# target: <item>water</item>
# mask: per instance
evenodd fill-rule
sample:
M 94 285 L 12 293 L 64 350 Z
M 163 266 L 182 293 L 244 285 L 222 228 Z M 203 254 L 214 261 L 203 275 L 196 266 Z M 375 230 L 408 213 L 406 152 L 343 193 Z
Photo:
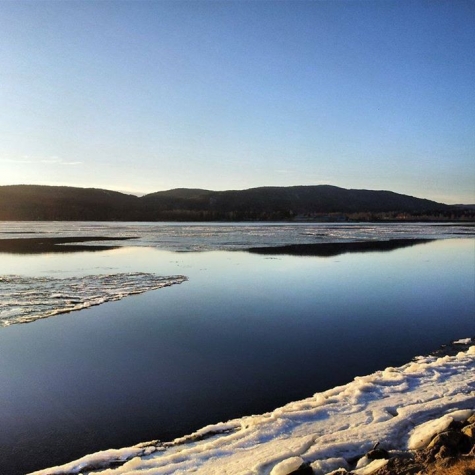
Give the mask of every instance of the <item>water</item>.
M 323 225 L 273 226 L 195 226 L 123 225 L 90 223 L 50 223 L 30 228 L 24 223 L 11 223 L 1 231 L 21 233 L 31 229 L 50 235 L 142 235 L 134 243 L 120 242 L 120 248 L 98 252 L 31 254 L 0 254 L 3 275 L 14 275 L 30 279 L 81 279 L 89 275 L 117 275 L 137 272 L 163 276 L 186 275 L 189 281 L 87 309 L 0 329 L 0 439 L 2 450 L 0 474 L 14 475 L 65 462 L 100 449 L 125 446 L 152 439 L 170 440 L 210 423 L 268 410 L 379 369 L 404 363 L 416 355 L 426 353 L 451 340 L 475 335 L 475 244 L 470 227 L 421 226 L 417 229 L 391 225 L 380 229 L 382 236 L 459 237 L 419 244 L 385 252 L 346 253 L 329 257 L 252 254 L 236 248 L 272 242 L 287 244 L 296 236 L 321 240 L 336 227 L 339 241 L 353 240 L 362 234 L 373 241 L 378 235 L 378 226 L 345 227 Z M 163 249 L 188 249 L 207 248 L 208 252 L 173 252 Z M 271 242 L 273 232 L 279 235 Z

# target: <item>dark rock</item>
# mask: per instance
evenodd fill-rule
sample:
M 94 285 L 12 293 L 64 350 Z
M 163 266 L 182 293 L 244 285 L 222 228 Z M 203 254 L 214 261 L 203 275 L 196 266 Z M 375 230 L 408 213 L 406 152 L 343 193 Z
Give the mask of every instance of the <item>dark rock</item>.
M 451 459 L 453 458 L 451 449 L 447 448 L 446 446 L 442 446 L 439 450 L 435 457 L 436 460 L 445 464 Z
M 288 475 L 313 475 L 314 472 L 313 471 L 309 464 L 303 464 L 296 470 L 295 470 Z
M 450 430 L 460 431 L 466 424 L 466 422 L 462 421 L 455 421 L 455 420 L 451 422 L 448 428 Z
M 386 450 L 381 448 L 377 448 L 368 452 L 366 455 L 370 460 L 381 459 L 389 459 L 389 452 Z
M 452 430 L 448 430 L 437 435 L 434 438 L 428 446 L 427 450 L 437 453 L 443 445 L 448 450 L 451 455 L 457 455 L 463 453 L 465 454 L 471 450 L 472 446 L 470 439 L 468 436 L 460 432 Z

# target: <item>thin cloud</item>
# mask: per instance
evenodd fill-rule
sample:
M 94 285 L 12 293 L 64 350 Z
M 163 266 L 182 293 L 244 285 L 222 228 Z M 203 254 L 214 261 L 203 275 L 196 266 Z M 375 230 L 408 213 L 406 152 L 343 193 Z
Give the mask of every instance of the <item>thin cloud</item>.
M 80 161 L 67 161 L 61 158 L 54 156 L 46 158 L 36 157 L 31 157 L 26 155 L 18 159 L 8 158 L 4 158 L 0 159 L 1 163 L 28 164 L 45 164 L 65 166 L 75 166 L 84 163 Z
M 84 162 L 76 161 L 65 161 L 61 159 L 43 159 L 45 160 L 40 160 L 40 163 L 49 164 L 54 164 L 59 165 L 70 166 L 79 165 L 83 163 Z

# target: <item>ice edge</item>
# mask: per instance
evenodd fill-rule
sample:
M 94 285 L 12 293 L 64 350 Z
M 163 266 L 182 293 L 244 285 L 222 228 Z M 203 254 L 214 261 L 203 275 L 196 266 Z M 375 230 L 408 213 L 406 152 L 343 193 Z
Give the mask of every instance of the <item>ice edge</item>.
M 431 435 L 445 419 L 467 417 L 475 410 L 475 382 L 473 377 L 475 366 L 475 346 L 471 346 L 473 339 L 456 340 L 452 345 L 464 345 L 464 350 L 452 355 L 418 357 L 409 363 L 397 368 L 390 367 L 366 376 L 356 378 L 351 382 L 314 395 L 309 398 L 290 403 L 271 412 L 207 426 L 188 436 L 163 444 L 157 441 L 121 449 L 113 449 L 89 455 L 68 464 L 34 472 L 30 475 L 98 474 L 107 475 L 140 475 L 146 473 L 174 475 L 190 473 L 211 475 L 216 474 L 268 475 L 285 474 L 300 462 L 308 464 L 315 474 L 323 475 L 340 467 L 347 468 L 351 462 L 361 457 L 378 442 L 387 450 L 413 450 Z

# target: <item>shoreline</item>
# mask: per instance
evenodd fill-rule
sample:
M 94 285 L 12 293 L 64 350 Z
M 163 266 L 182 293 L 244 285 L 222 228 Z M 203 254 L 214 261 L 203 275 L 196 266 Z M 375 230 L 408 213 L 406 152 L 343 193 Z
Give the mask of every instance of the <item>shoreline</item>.
M 366 376 L 356 378 L 350 383 L 316 394 L 312 397 L 290 403 L 269 413 L 249 416 L 212 425 L 168 443 L 153 441 L 121 449 L 113 449 L 88 455 L 70 463 L 33 472 L 31 475 L 88 474 L 131 475 L 147 469 L 158 475 L 193 472 L 199 474 L 214 475 L 220 473 L 236 474 L 251 470 L 256 474 L 269 475 L 319 475 L 334 474 L 377 475 L 416 474 L 424 464 L 432 464 L 446 458 L 446 467 L 456 462 L 459 455 L 472 450 L 473 444 L 466 451 L 466 444 L 449 452 L 439 444 L 436 453 L 430 443 L 440 433 L 474 424 L 475 395 L 473 389 L 467 391 L 466 378 L 475 368 L 475 354 L 474 337 L 445 345 L 431 355 L 418 357 L 399 368 L 388 368 Z M 435 455 L 445 449 L 447 457 Z M 409 471 L 408 466 L 416 467 L 418 471 Z M 422 452 L 427 446 L 431 451 Z

